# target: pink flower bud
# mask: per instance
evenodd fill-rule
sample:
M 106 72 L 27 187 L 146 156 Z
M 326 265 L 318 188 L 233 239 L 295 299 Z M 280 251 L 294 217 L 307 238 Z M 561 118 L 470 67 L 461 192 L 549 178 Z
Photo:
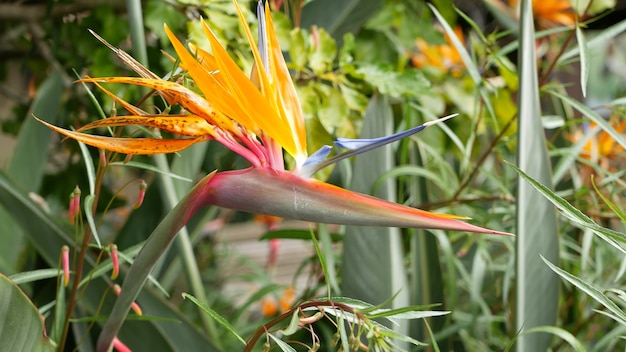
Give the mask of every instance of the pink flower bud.
M 69 220 L 70 224 L 74 225 L 74 221 L 76 214 L 76 212 L 74 200 L 75 196 L 74 192 L 72 192 L 70 193 L 69 202 L 69 208 L 68 212 Z
M 64 285 L 66 287 L 68 286 L 70 278 L 69 259 L 69 248 L 66 244 L 62 247 L 61 260 L 63 273 Z
M 142 315 L 142 310 L 139 305 L 135 302 L 132 302 L 131 307 L 132 310 L 138 315 Z M 119 285 L 115 284 L 112 287 L 114 293 L 118 296 L 119 296 L 121 292 L 121 288 Z
M 113 348 L 118 351 L 121 352 L 132 352 L 132 350 L 123 343 L 116 337 L 114 337 L 113 342 Z
M 106 166 L 107 164 L 106 156 L 105 151 L 106 150 L 100 149 L 99 152 L 99 159 L 100 163 L 102 166 Z
M 81 193 L 80 189 L 78 185 L 77 184 L 74 190 L 70 195 L 69 214 L 69 219 L 71 224 L 74 224 L 74 221 L 76 217 L 80 212 L 80 197 Z
M 316 26 L 312 26 L 311 30 L 311 34 L 313 41 L 313 45 L 314 49 L 318 49 L 319 43 L 319 35 L 318 30 Z
M 133 206 L 132 209 L 136 209 L 140 207 L 142 204 L 145 196 L 145 192 L 147 188 L 147 186 L 146 182 L 142 179 L 140 185 L 140 190 L 137 201 L 136 202 Z
M 119 262 L 117 246 L 115 244 L 111 244 L 110 247 L 110 253 L 112 264 L 112 268 L 111 279 L 114 280 L 118 277 L 119 273 Z

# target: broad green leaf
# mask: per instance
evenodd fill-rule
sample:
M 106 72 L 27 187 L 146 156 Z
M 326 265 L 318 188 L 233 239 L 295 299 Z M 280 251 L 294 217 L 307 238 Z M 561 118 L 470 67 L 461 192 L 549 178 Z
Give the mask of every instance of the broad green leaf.
M 51 137 L 52 132 L 34 120 L 31 116 L 37 116 L 54 123 L 57 119 L 57 112 L 59 108 L 63 89 L 63 81 L 60 73 L 54 70 L 41 85 L 17 136 L 17 143 L 5 170 L 10 177 L 22 187 L 30 192 L 38 192 L 41 184 Z M 24 235 L 20 228 L 12 218 L 10 204 L 0 205 L 0 244 L 0 272 L 12 273 L 18 270 L 17 265 L 19 261 Z
M 344 36 L 347 32 L 356 33 L 366 21 L 380 9 L 384 2 L 381 0 L 345 0 L 340 1 L 332 0 L 317 0 L 315 1 L 307 1 L 302 11 L 302 15 L 300 27 L 304 28 L 308 28 L 314 25 L 324 28 L 339 44 Z
M 367 227 L 347 226 L 344 241 L 342 295 L 355 298 L 375 305 L 385 301 L 399 292 L 398 296 L 391 304 L 391 309 L 409 306 L 409 298 L 407 276 L 403 261 L 404 256 L 400 230 L 395 228 Z M 364 193 L 370 193 L 373 185 L 380 175 L 393 167 L 394 154 L 392 145 L 387 145 L 366 154 L 357 156 L 354 165 L 352 182 L 349 189 Z M 390 104 L 385 97 L 375 96 L 371 100 L 364 117 L 364 123 L 361 139 L 391 134 L 393 130 L 393 115 Z M 389 180 L 378 189 L 375 196 L 392 201 L 395 200 L 395 186 L 393 180 Z M 399 326 L 393 327 L 397 332 L 405 335 L 408 331 L 408 322 L 404 322 Z
M 539 259 L 541 255 L 551 261 L 557 262 L 559 257 L 558 236 L 555 210 L 551 203 L 546 199 L 533 187 L 519 178 L 517 194 L 516 283 L 515 331 L 522 331 L 516 342 L 516 351 L 545 351 L 550 345 L 552 336 L 548 334 L 522 334 L 527 330 L 539 326 L 550 326 L 556 323 L 559 293 L 558 279 Z M 537 74 L 532 2 L 528 0 L 522 0 L 521 5 L 520 36 L 520 48 L 518 56 L 520 85 L 519 93 L 518 161 L 519 168 L 548 188 L 551 187 L 551 167 L 540 117 L 541 115 Z
M 408 69 L 400 73 L 395 71 L 390 65 L 382 64 L 368 64 L 359 66 L 357 73 L 363 76 L 364 80 L 371 84 L 382 94 L 398 98 L 405 96 L 418 96 L 427 93 L 430 85 L 429 81 L 425 78 L 421 72 L 415 69 Z
M 0 273 L 0 318 L 0 345 L 4 351 L 54 351 L 56 350 L 52 343 L 44 335 L 44 327 L 42 317 L 37 309 L 22 290 L 13 282 L 5 276 Z
M 62 78 L 60 72 L 54 71 L 44 82 L 40 87 L 26 119 L 21 127 L 15 149 L 6 169 L 7 173 L 15 179 L 18 184 L 29 191 L 38 192 L 46 163 L 48 149 L 52 135 L 51 131 L 32 118 L 33 115 L 53 124 L 57 121 L 57 112 L 60 105 L 63 88 Z

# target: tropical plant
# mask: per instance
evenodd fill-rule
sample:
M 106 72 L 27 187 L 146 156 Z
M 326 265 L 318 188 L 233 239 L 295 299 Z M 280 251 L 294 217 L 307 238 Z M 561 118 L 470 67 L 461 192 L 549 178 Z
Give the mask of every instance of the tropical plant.
M 487 0 L 485 11 L 459 11 L 446 1 L 430 6 L 421 1 L 318 1 L 269 1 L 255 16 L 247 2 L 131 2 L 93 7 L 90 3 L 53 4 L 49 9 L 19 4 L 0 12 L 21 26 L 2 25 L 11 49 L 38 48 L 22 62 L 33 72 L 34 100 L 13 93 L 17 103 L 12 119 L 2 122 L 4 132 L 20 131 L 9 162 L 0 175 L 1 231 L 0 272 L 6 273 L 0 289 L 5 326 L 24 326 L 28 329 L 0 328 L 0 340 L 22 349 L 94 350 L 98 336 L 98 349 L 167 350 L 426 350 L 557 350 L 568 344 L 576 350 L 619 349 L 624 331 L 623 302 L 623 199 L 624 121 L 619 79 L 596 79 L 621 52 L 617 49 L 599 59 L 604 44 L 619 47 L 625 21 L 594 33 L 606 4 L 598 0 L 572 7 L 565 1 L 507 3 Z M 267 269 L 258 267 L 247 257 L 221 251 L 214 235 L 231 236 L 237 224 L 255 220 L 268 232 L 260 238 L 271 242 Z M 313 255 L 304 259 L 291 284 L 278 284 L 273 276 L 279 242 L 292 239 L 310 244 Z M 299 229 L 280 218 L 225 211 L 211 205 L 314 222 Z M 224 285 L 241 278 L 256 287 L 238 297 Z M 449 229 L 493 233 L 514 232 L 517 236 L 466 235 Z M 249 270 L 231 275 L 226 268 L 235 260 Z M 52 129 L 80 142 L 60 143 Z M 119 25 L 120 13 L 129 17 L 130 28 Z M 178 40 L 188 32 L 190 51 Z M 466 216 L 494 232 L 461 220 Z M 337 139 L 336 154 L 327 146 Z M 601 100 L 603 111 L 589 103 Z

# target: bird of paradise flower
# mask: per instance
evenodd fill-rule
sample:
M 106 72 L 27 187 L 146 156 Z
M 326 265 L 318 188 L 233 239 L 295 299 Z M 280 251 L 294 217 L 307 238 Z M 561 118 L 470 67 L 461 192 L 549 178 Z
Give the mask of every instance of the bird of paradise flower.
M 105 42 L 139 77 L 86 78 L 79 81 L 94 83 L 129 112 L 128 116 L 117 116 L 92 122 L 74 132 L 42 122 L 50 128 L 68 137 L 95 147 L 124 154 L 152 154 L 177 152 L 199 142 L 215 140 L 247 160 L 252 165 L 245 169 L 211 173 L 198 183 L 151 235 L 126 276 L 123 293 L 118 299 L 99 339 L 98 350 L 106 350 L 114 339 L 132 302 L 145 282 L 152 265 L 171 242 L 178 230 L 202 207 L 212 205 L 244 211 L 313 222 L 352 225 L 427 228 L 504 235 L 509 233 L 484 228 L 464 222 L 467 217 L 432 213 L 346 190 L 312 178 L 315 172 L 337 161 L 404 138 L 451 117 L 446 117 L 391 136 L 374 139 L 339 139 L 335 145 L 347 151 L 328 158 L 332 147 L 326 146 L 311 156 L 307 155 L 304 119 L 293 82 L 279 46 L 269 9 L 260 2 L 258 8 L 259 31 L 258 48 L 237 1 L 233 1 L 254 56 L 254 66 L 250 78 L 243 72 L 220 44 L 211 29 L 203 22 L 203 29 L 211 46 L 212 54 L 191 44 L 189 52 L 166 25 L 165 30 L 180 60 L 180 66 L 193 80 L 201 95 L 178 83 L 162 79 L 140 64 L 129 55 Z M 179 104 L 187 113 L 179 115 L 151 114 L 121 99 L 102 87 L 100 83 L 134 84 L 155 90 L 171 105 Z M 164 130 L 183 137 L 171 139 L 107 137 L 87 134 L 82 132 L 95 127 L 137 125 Z M 284 168 L 283 150 L 294 158 L 296 167 L 290 171 Z M 146 250 L 149 245 L 159 249 Z
M 132 114 L 125 116 L 117 116 L 92 122 L 75 131 L 67 130 L 42 122 L 52 129 L 66 136 L 95 147 L 124 154 L 152 154 L 177 152 L 199 142 L 215 140 L 251 162 L 248 169 L 212 173 L 207 192 L 195 200 L 203 205 L 209 204 L 244 211 L 315 222 L 355 225 L 429 228 L 495 234 L 504 233 L 478 227 L 458 220 L 466 217 L 432 213 L 352 192 L 311 178 L 316 171 L 334 162 L 409 136 L 450 117 L 446 117 L 391 136 L 368 140 L 338 139 L 336 145 L 349 151 L 327 159 L 331 147 L 325 147 L 311 156 L 307 156 L 304 120 L 294 85 L 278 44 L 270 12 L 260 7 L 259 26 L 259 49 L 254 44 L 254 39 L 235 0 L 234 2 L 254 56 L 254 69 L 249 79 L 219 43 L 209 27 L 203 22 L 203 28 L 212 49 L 212 54 L 191 44 L 189 52 L 166 25 L 165 30 L 179 58 L 181 68 L 187 71 L 202 95 L 178 83 L 161 79 L 120 49 L 111 47 L 140 77 L 85 78 L 79 81 L 94 83 Z M 172 105 L 179 104 L 189 113 L 180 115 L 150 114 L 124 101 L 100 86 L 100 82 L 133 84 L 154 89 Z M 172 139 L 107 137 L 87 134 L 82 131 L 98 127 L 137 125 L 155 128 L 185 137 Z M 295 169 L 287 172 L 284 167 L 283 149 L 295 159 Z

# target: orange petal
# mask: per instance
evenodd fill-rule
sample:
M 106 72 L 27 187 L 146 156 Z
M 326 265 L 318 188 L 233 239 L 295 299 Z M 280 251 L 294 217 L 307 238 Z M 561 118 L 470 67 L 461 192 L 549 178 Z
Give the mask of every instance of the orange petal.
M 153 89 L 161 93 L 165 93 L 166 98 L 170 104 L 178 104 L 194 114 L 206 119 L 209 123 L 214 123 L 223 128 L 228 127 L 232 129 L 232 122 L 226 118 L 219 112 L 214 109 L 210 104 L 199 95 L 177 83 L 159 79 L 155 79 L 131 77 L 106 77 L 102 78 L 88 78 L 80 80 L 80 82 L 95 82 L 122 83 L 143 86 Z
M 290 128 L 296 140 L 298 150 L 303 156 L 306 155 L 306 133 L 303 114 L 296 91 L 277 39 L 273 21 L 271 17 L 268 3 L 266 3 L 265 14 L 267 25 L 266 24 L 269 50 L 269 62 L 273 82 L 276 86 L 277 98 L 279 105 L 279 111 L 286 113 L 285 119 L 288 121 Z
M 145 138 L 118 138 L 93 135 L 67 130 L 50 124 L 35 117 L 39 121 L 51 129 L 68 137 L 84 143 L 91 146 L 119 153 L 128 154 L 142 154 L 147 155 L 168 153 L 177 152 L 187 148 L 193 144 L 206 140 L 206 137 L 200 137 L 185 139 L 167 139 Z
M 119 116 L 98 120 L 90 123 L 78 129 L 78 132 L 99 127 L 103 127 L 107 126 L 111 127 L 116 126 L 139 125 L 147 127 L 157 128 L 165 131 L 180 135 L 197 137 L 209 135 L 215 136 L 215 127 L 211 125 L 204 119 L 200 117 L 192 115 L 157 115 L 135 116 L 130 116 Z

